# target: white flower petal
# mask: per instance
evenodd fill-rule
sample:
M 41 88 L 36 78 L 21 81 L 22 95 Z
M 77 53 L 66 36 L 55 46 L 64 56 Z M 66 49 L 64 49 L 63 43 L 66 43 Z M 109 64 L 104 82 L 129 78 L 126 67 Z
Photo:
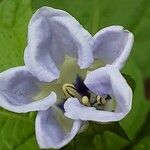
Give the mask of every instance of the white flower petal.
M 64 61 L 64 57 L 66 53 L 67 54 L 74 57 L 78 57 L 78 63 L 81 69 L 82 68 L 87 68 L 93 61 L 93 55 L 88 41 L 92 38 L 90 34 L 80 25 L 78 21 L 77 21 L 65 11 L 55 9 L 47 7 L 42 7 L 34 14 L 29 24 L 28 45 L 25 51 L 25 58 L 24 56 L 26 66 L 28 67 L 32 74 L 34 74 L 39 80 L 49 82 L 59 77 L 59 73 L 58 66 Z
M 52 107 L 45 111 L 38 112 L 36 120 L 35 129 L 36 127 L 36 135 L 37 141 L 41 149 L 42 148 L 53 148 L 58 149 L 63 147 L 71 141 L 78 132 L 81 126 L 81 121 L 78 120 L 72 121 L 64 116 L 65 115 L 61 114 L 63 112 L 60 112 L 58 108 L 54 106 L 52 106 Z M 69 125 L 69 131 L 68 129 L 64 129 Z
M 124 117 L 124 114 L 120 112 L 121 113 L 117 113 L 105 111 L 96 110 L 94 107 L 88 107 L 81 104 L 78 99 L 74 98 L 71 98 L 67 100 L 65 104 L 65 116 L 67 117 L 75 120 L 78 119 L 85 121 L 89 121 L 106 122 L 117 121 Z
M 121 69 L 124 65 L 130 53 L 134 40 L 133 34 L 127 30 L 126 30 L 121 26 L 109 26 L 111 27 L 107 27 L 101 30 L 93 37 L 92 44 L 93 49 L 95 58 L 99 58 L 107 64 L 111 64 L 115 65 L 118 69 Z
M 48 108 L 56 102 L 56 94 L 53 92 L 48 96 L 40 100 L 39 100 L 36 101 L 31 98 L 35 96 L 39 93 L 40 90 L 39 87 L 42 83 L 28 71 L 27 71 L 26 67 L 23 66 L 21 67 L 12 68 L 1 73 L 0 74 L 0 106 L 10 111 L 12 111 L 18 113 L 23 113 L 31 111 L 44 110 L 48 109 Z
M 132 93 L 131 88 L 130 88 L 125 80 L 117 69 L 112 66 L 108 66 L 101 68 L 91 72 L 88 74 L 84 82 L 89 89 L 95 93 L 99 95 L 106 94 L 113 95 L 115 98 L 117 102 L 117 107 L 115 111 L 116 112 L 103 111 L 97 110 L 93 107 L 87 107 L 81 104 L 80 103 L 77 99 L 71 98 L 66 101 L 64 105 L 65 111 L 65 115 L 69 118 L 74 119 L 89 120 L 101 122 L 105 122 L 116 121 L 120 120 L 126 116 L 130 110 L 131 109 L 132 101 Z

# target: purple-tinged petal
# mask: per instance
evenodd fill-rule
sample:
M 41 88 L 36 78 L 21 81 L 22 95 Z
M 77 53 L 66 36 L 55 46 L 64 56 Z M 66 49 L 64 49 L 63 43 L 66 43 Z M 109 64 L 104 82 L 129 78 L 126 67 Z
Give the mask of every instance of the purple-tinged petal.
M 40 91 L 40 86 L 42 83 L 27 70 L 26 67 L 22 66 L 20 67 L 12 68 L 0 73 L 0 106 L 10 111 L 12 111 L 18 113 L 23 113 L 31 111 L 46 110 L 56 102 L 56 94 L 53 92 L 48 96 L 42 99 L 38 100 L 34 100 L 33 97 L 37 95 Z
M 78 120 L 73 121 L 65 117 L 61 111 L 57 107 L 53 106 L 47 110 L 38 112 L 35 125 L 37 142 L 38 142 L 40 148 L 48 149 L 49 148 L 53 148 L 58 149 L 63 147 L 66 145 L 73 139 L 80 129 L 81 125 L 82 122 Z
M 118 113 L 106 111 L 103 111 L 97 110 L 93 107 L 88 107 L 81 104 L 78 99 L 74 98 L 71 98 L 67 100 L 65 104 L 65 116 L 67 117 L 75 120 L 78 119 L 85 121 L 89 121 L 106 122 L 117 121 L 123 118 L 124 117 L 124 113 L 120 112 Z
M 24 56 L 26 66 L 27 66 L 31 73 L 36 76 L 39 80 L 47 82 L 53 81 L 59 77 L 59 73 L 58 66 L 62 64 L 64 61 L 65 54 L 70 55 L 68 56 L 78 57 L 78 63 L 81 69 L 86 68 L 93 62 L 93 54 L 90 45 L 88 41 L 92 38 L 90 34 L 80 25 L 78 21 L 77 21 L 65 11 L 55 9 L 48 7 L 41 7 L 33 16 L 29 24 L 28 37 L 28 45 L 25 51 L 25 58 Z
M 94 55 L 95 58 L 100 58 L 104 63 L 108 64 L 112 64 L 119 69 L 121 69 L 124 65 L 130 53 L 134 40 L 133 34 L 121 26 L 109 26 L 111 27 L 107 27 L 101 30 L 93 37 L 92 44 Z

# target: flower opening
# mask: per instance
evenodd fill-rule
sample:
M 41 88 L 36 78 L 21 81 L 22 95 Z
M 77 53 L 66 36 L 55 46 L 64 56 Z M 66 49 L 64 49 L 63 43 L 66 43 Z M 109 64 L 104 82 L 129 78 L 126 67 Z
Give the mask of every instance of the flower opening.
M 101 95 L 97 95 L 88 89 L 84 83 L 84 80 L 78 75 L 77 74 L 76 81 L 74 84 L 65 83 L 62 87 L 63 92 L 65 96 L 65 98 L 63 98 L 64 101 L 71 97 L 77 98 L 80 102 L 82 104 L 85 106 L 92 107 L 96 108 L 97 110 L 110 111 L 114 112 L 116 107 L 116 102 L 113 96 L 111 96 L 108 94 Z

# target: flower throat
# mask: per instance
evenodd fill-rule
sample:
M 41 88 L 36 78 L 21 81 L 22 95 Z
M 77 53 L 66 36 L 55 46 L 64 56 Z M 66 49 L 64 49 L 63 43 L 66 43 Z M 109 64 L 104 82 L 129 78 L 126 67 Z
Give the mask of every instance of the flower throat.
M 113 100 L 111 96 L 109 95 L 104 95 L 102 96 L 94 94 L 93 92 L 88 89 L 84 83 L 84 80 L 78 75 L 77 74 L 76 81 L 74 84 L 66 83 L 62 86 L 62 89 L 65 96 L 65 100 L 71 97 L 77 98 L 80 102 L 82 104 L 85 106 L 91 107 L 95 107 L 98 110 L 107 110 L 108 112 L 108 106 L 107 108 L 108 103 L 109 103 Z M 114 111 L 114 107 L 111 107 L 111 110 L 109 107 L 109 111 Z

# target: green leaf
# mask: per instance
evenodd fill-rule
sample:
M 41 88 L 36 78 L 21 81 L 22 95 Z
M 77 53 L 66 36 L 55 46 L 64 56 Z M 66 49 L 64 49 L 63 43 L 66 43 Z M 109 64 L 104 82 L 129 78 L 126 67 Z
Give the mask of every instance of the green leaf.
M 143 124 L 145 120 L 145 116 L 146 116 L 149 110 L 150 106 L 148 100 L 147 102 L 144 93 L 144 89 L 142 77 L 141 73 L 139 69 L 136 65 L 134 61 L 133 57 L 131 57 L 125 67 L 123 71 L 125 73 L 131 75 L 134 80 L 136 84 L 135 92 L 133 96 L 132 108 L 130 113 L 120 122 L 122 127 L 124 128 L 127 134 L 132 141 L 135 138 L 136 134 Z
M 1 137 L 0 144 L 0 149 L 4 149 L 11 150 L 13 149 L 18 150 L 29 148 L 31 150 L 38 150 L 38 147 L 35 140 L 34 125 L 34 118 L 32 118 L 31 119 L 30 114 L 23 114 L 21 115 L 9 112 L 1 109 L 0 112 L 0 139 Z
M 124 148 L 124 150 L 127 149 L 129 150 L 133 148 L 133 147 L 137 147 L 136 146 L 134 146 L 138 144 L 138 146 L 140 142 L 141 144 L 141 141 L 144 142 L 146 141 L 147 143 L 147 137 L 146 140 L 143 141 L 143 140 L 145 137 L 145 136 L 150 138 L 150 127 L 149 129 L 150 121 L 150 111 L 149 111 L 146 117 L 145 121 L 138 132 L 137 132 L 135 137 L 131 143 L 127 144 Z
M 93 150 L 94 148 L 93 138 L 94 140 L 94 134 L 87 134 L 89 135 L 82 133 L 80 134 L 74 139 L 75 145 L 74 144 L 74 149 L 79 150 L 84 149 L 89 150 Z
M 0 4 L 0 19 L 1 17 L 0 26 L 0 55 L 0 69 L 1 71 L 11 67 L 18 66 L 23 64 L 23 57 L 24 49 L 26 45 L 26 44 L 27 24 L 32 13 L 30 5 L 30 0 L 6 0 L 2 0 Z
M 126 144 L 130 141 L 128 137 L 123 129 L 118 122 L 103 124 L 98 123 L 90 122 L 88 129 L 86 131 L 81 133 L 76 136 L 74 140 L 73 139 L 74 144 L 72 144 L 72 143 L 65 147 L 66 150 L 74 149 L 76 150 L 85 149 L 89 150 L 98 149 L 103 149 L 111 145 L 113 144 L 111 143 L 107 145 L 106 143 L 109 142 L 108 138 L 115 139 L 120 139 L 120 141 L 119 148 L 121 144 Z M 97 140 L 99 141 L 97 145 Z M 112 134 L 113 132 L 114 134 Z M 113 135 L 113 137 L 111 136 Z M 119 136 L 116 136 L 117 135 Z
M 115 122 L 111 123 L 102 124 L 91 122 L 90 125 L 93 130 L 95 133 L 96 134 L 100 134 L 105 131 L 109 131 L 114 133 L 124 138 L 129 141 L 130 141 L 129 138 L 122 127 L 120 126 L 119 122 Z
M 90 123 L 86 131 L 82 132 L 78 134 L 77 135 L 72 142 L 68 144 L 68 145 L 63 148 L 66 150 L 73 150 L 71 149 L 78 150 L 84 149 L 88 150 L 92 150 L 95 149 L 93 141 L 95 136 L 95 134 L 97 134 L 93 128 L 93 124 L 91 123 Z
M 4 0 L 0 2 L 0 57 L 0 69 L 1 71 L 11 67 L 18 66 L 23 64 L 23 54 L 26 43 L 27 24 L 32 13 L 30 5 L 30 0 Z M 39 149 L 36 142 L 35 137 L 34 127 L 35 125 L 34 120 L 34 116 L 36 115 L 26 114 L 17 114 L 6 111 L 1 108 L 0 111 L 0 150 L 24 150 L 28 149 L 33 150 L 37 150 Z
M 132 149 L 133 150 L 149 150 L 150 148 L 150 136 L 147 136 L 145 137 L 139 142 L 135 145 L 134 146 Z
M 132 77 L 131 76 L 124 73 L 122 74 L 123 76 L 124 77 L 131 88 L 133 92 L 134 95 L 136 84 L 136 83 Z
M 129 143 L 129 142 L 123 138 L 119 136 L 114 133 L 107 131 L 103 132 L 102 134 L 98 135 L 95 136 L 94 139 L 95 150 L 105 150 L 103 149 L 110 150 L 114 149 L 117 150 L 121 150 L 122 147 L 125 147 L 123 146 Z

